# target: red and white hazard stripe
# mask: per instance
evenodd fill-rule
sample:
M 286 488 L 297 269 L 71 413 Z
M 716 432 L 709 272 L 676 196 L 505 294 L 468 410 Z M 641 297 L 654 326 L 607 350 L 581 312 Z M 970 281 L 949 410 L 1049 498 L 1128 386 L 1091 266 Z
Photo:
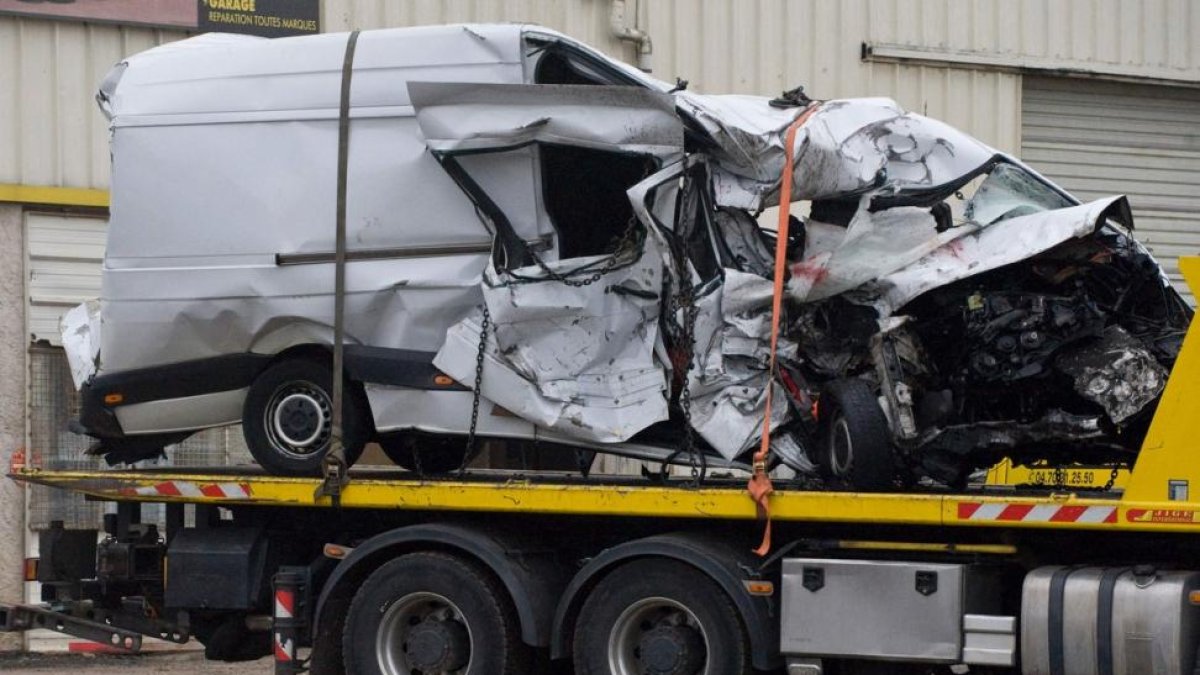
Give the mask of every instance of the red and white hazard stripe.
M 295 604 L 295 591 L 290 588 L 277 588 L 274 593 L 274 617 L 276 621 L 276 625 L 282 627 L 280 619 L 285 623 L 289 620 L 294 618 Z M 274 650 L 276 662 L 289 662 L 295 659 L 295 644 L 291 636 L 285 637 L 282 630 L 275 630 L 274 635 Z
M 280 589 L 275 591 L 275 610 L 274 617 L 277 619 L 281 618 L 288 619 L 294 618 L 294 592 L 289 589 Z
M 965 502 L 958 504 L 957 519 L 969 521 L 1010 522 L 1046 522 L 1103 524 L 1117 522 L 1117 506 L 1095 506 L 1039 504 L 994 502 L 980 503 Z
M 194 481 L 178 480 L 172 480 L 159 483 L 154 485 L 122 490 L 123 494 L 142 496 L 154 496 L 198 498 L 202 497 L 226 499 L 248 499 L 252 496 L 249 484 L 232 482 L 224 483 L 199 483 Z
M 280 633 L 275 632 L 274 649 L 275 661 L 280 662 L 289 662 L 295 660 L 295 645 L 292 639 L 283 639 Z

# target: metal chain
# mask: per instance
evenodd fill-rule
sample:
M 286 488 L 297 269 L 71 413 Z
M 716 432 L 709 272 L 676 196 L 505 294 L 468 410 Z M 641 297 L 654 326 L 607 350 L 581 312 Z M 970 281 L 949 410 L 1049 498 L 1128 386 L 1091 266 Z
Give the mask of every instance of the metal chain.
M 471 417 L 464 455 L 458 471 L 460 477 L 465 474 L 467 465 L 474 455 L 476 440 L 476 434 L 481 398 L 481 388 L 487 339 L 490 326 L 490 315 L 485 301 L 482 307 L 482 315 L 479 344 L 476 356 L 475 373 Z
M 1120 465 L 1114 464 L 1111 469 L 1110 474 L 1101 491 L 1107 492 L 1112 489 L 1118 477 Z
M 691 472 L 691 486 L 699 487 L 707 466 L 702 467 L 703 459 L 696 450 L 691 418 L 691 401 L 689 379 L 695 356 L 695 320 L 698 312 L 691 283 L 687 283 L 681 290 L 680 299 L 683 305 L 684 322 L 682 338 L 686 360 L 686 366 L 683 374 L 679 402 L 684 422 L 683 439 L 680 450 L 688 455 Z
M 707 471 L 707 458 L 697 449 L 692 424 L 690 387 L 689 376 L 694 364 L 695 356 L 695 325 L 698 313 L 695 297 L 695 291 L 688 273 L 688 260 L 685 249 L 674 255 L 676 266 L 676 277 L 678 281 L 678 291 L 669 298 L 674 306 L 668 308 L 670 315 L 681 312 L 682 325 L 678 326 L 678 332 L 675 336 L 676 345 L 682 348 L 683 368 L 678 403 L 682 414 L 684 427 L 680 446 L 668 456 L 660 471 L 662 479 L 666 478 L 669 464 L 676 456 L 687 453 L 690 470 L 689 486 L 699 487 L 703 481 Z
M 636 216 L 631 216 L 627 223 L 626 229 L 617 240 L 612 252 L 601 267 L 583 279 L 572 279 L 567 276 L 553 270 L 535 253 L 530 252 L 533 260 L 546 276 L 546 279 L 554 280 L 571 287 L 584 287 L 594 283 L 618 267 L 626 253 L 632 252 L 636 247 L 635 235 L 638 231 Z

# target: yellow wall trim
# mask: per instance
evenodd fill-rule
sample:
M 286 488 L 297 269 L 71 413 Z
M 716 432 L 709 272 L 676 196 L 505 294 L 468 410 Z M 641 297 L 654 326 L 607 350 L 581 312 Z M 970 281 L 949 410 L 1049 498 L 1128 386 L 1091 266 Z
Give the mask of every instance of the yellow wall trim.
M 0 202 L 9 202 L 65 206 L 96 207 L 108 208 L 109 204 L 109 194 L 108 190 L 80 188 L 37 186 L 0 183 Z

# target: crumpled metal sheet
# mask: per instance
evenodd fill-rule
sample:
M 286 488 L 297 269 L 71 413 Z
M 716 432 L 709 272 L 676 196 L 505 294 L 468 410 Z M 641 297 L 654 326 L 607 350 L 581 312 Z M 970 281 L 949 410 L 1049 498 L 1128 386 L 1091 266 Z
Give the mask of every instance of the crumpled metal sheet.
M 659 296 L 664 282 L 658 239 L 648 236 L 636 259 L 604 275 L 589 286 L 572 286 L 548 278 L 540 267 L 532 266 L 507 272 L 490 267 L 484 279 L 483 292 L 492 327 L 488 335 L 481 395 L 523 418 L 576 437 L 603 443 L 623 442 L 652 423 L 667 419 L 667 372 L 654 354 L 659 342 Z M 475 368 L 482 316 L 478 311 L 452 327 L 433 364 L 467 386 L 475 387 Z M 556 273 L 604 260 L 603 256 L 545 263 Z
M 718 234 L 736 263 L 739 269 L 767 278 L 772 277 L 774 268 L 774 253 L 763 238 L 761 229 L 757 222 L 744 211 L 729 209 L 720 209 L 714 213 L 714 223 Z
M 905 111 L 887 98 L 846 99 L 824 102 L 797 133 L 793 148 L 785 148 L 787 128 L 803 109 L 775 109 L 764 98 L 748 96 L 711 96 L 681 92 L 675 95 L 680 110 L 697 120 L 717 145 L 714 193 L 720 205 L 756 210 L 777 204 L 779 182 L 787 152 L 791 152 L 795 160 L 792 199 L 796 201 L 858 195 L 870 190 L 883 194 L 906 190 L 918 190 L 944 185 L 982 167 L 998 152 L 964 133 L 936 120 Z
M 1141 343 L 1117 324 L 1105 329 L 1100 339 L 1072 349 L 1060 355 L 1055 361 L 1055 367 L 1072 377 L 1075 389 L 1081 396 L 1102 406 L 1112 421 L 1118 425 L 1139 412 L 1156 399 L 1165 388 L 1168 372 Z
M 426 144 L 436 152 L 457 152 L 519 146 L 535 142 L 568 144 L 572 146 L 676 157 L 683 146 L 683 128 L 668 95 L 635 87 L 606 87 L 579 85 L 533 85 L 421 82 L 408 82 L 408 88 Z
M 768 368 L 773 282 L 762 277 L 727 268 L 723 287 L 699 300 L 695 334 L 695 356 L 688 383 L 691 400 L 692 427 L 725 458 L 733 459 L 752 447 L 761 435 L 767 395 L 772 396 L 771 429 L 777 428 L 789 418 L 789 408 L 784 388 L 771 377 Z M 797 348 L 794 343 L 781 336 L 778 347 L 780 359 L 795 359 Z
M 881 316 L 888 316 L 921 294 L 956 281 L 1026 259 L 1071 239 L 1085 237 L 1096 231 L 1111 213 L 1129 213 L 1126 197 L 1115 196 L 1068 208 L 1041 212 L 1000 221 L 985 227 L 970 225 L 952 229 L 948 233 L 961 231 L 961 235 L 910 264 L 901 265 L 895 256 L 886 256 L 877 260 L 879 277 L 855 290 L 846 298 L 875 306 Z
M 864 202 L 846 228 L 813 226 L 813 246 L 806 247 L 806 257 L 790 266 L 791 277 L 787 287 L 789 295 L 800 302 L 811 302 L 843 293 L 911 264 L 947 243 L 968 233 L 968 228 L 955 228 L 942 233 L 937 232 L 935 220 L 927 208 L 901 207 L 872 212 L 864 207 L 871 197 L 863 197 Z
M 100 301 L 90 300 L 69 310 L 62 318 L 60 325 L 63 347 L 67 357 L 74 384 L 77 390 L 96 373 L 99 367 L 101 319 L 101 310 Z

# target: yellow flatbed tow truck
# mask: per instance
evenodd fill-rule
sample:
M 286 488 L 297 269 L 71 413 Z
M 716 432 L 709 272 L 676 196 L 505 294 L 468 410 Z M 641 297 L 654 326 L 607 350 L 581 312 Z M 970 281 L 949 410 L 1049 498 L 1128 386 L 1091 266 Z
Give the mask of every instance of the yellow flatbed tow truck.
M 903 494 L 798 490 L 780 482 L 769 499 L 774 547 L 764 557 L 753 553 L 763 530 L 743 478 L 711 478 L 698 487 L 623 477 L 476 471 L 457 478 L 431 479 L 400 471 L 356 470 L 336 501 L 320 494 L 321 479 L 275 477 L 242 469 L 61 471 L 14 465 L 9 478 L 72 491 L 117 505 L 105 523 L 106 534 L 53 528 L 41 535 L 41 559 L 26 566 L 32 580 L 42 581 L 43 605 L 0 607 L 0 629 L 49 628 L 135 651 L 144 635 L 182 642 L 199 638 L 211 658 L 233 660 L 275 653 L 277 673 L 533 673 L 570 659 L 577 673 L 681 675 L 768 672 L 810 675 L 829 673 L 1193 674 L 1200 660 L 1200 462 L 1196 461 L 1200 415 L 1200 325 L 1192 323 L 1134 468 L 1107 486 L 1004 485 L 992 480 L 964 491 L 919 487 Z M 141 522 L 142 504 L 166 503 L 166 532 Z M 1181 266 L 1192 288 L 1200 288 L 1200 259 L 1184 259 Z

